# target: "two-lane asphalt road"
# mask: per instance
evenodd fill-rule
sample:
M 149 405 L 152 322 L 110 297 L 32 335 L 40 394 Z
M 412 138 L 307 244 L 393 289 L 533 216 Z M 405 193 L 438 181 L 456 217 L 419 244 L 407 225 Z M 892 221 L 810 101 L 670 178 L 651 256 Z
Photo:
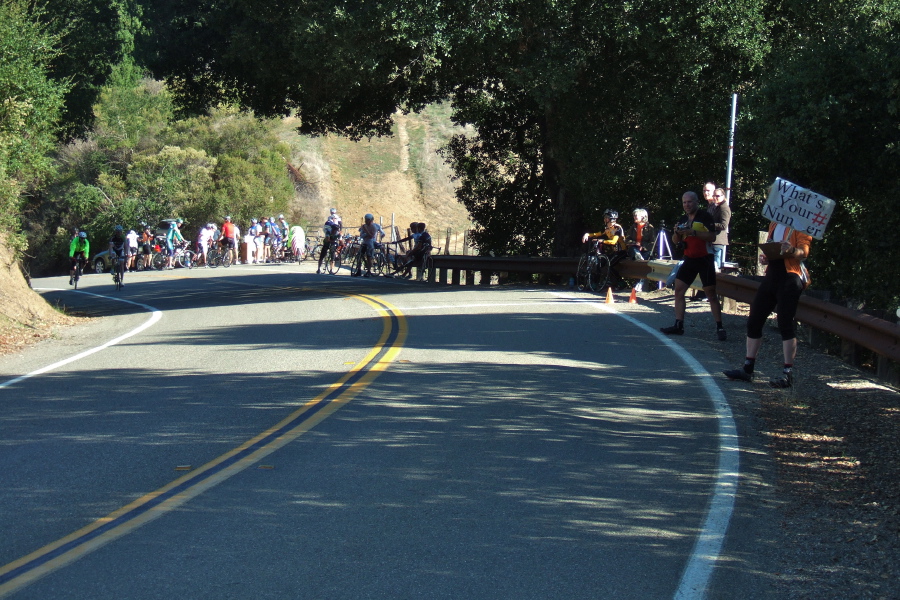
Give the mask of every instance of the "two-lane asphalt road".
M 640 306 L 608 311 L 594 297 L 535 289 L 473 289 L 315 275 L 294 265 L 128 274 L 124 290 L 115 293 L 107 276 L 87 276 L 76 293 L 60 278 L 35 281 L 47 299 L 96 318 L 22 354 L 0 359 L 0 383 L 35 374 L 0 388 L 0 531 L 0 595 L 21 598 L 642 598 L 702 597 L 728 526 L 738 476 L 737 441 L 726 401 L 699 364 L 641 322 Z

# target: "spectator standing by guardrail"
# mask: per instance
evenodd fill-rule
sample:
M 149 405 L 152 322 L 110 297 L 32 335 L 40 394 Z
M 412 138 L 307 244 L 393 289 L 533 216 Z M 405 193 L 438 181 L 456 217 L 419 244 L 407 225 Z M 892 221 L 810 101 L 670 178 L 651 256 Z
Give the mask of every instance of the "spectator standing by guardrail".
M 699 274 L 703 290 L 709 298 L 710 309 L 716 324 L 717 338 L 724 342 L 727 338 L 722 322 L 721 309 L 716 292 L 716 275 L 713 257 L 708 247 L 715 238 L 713 219 L 708 212 L 699 210 L 699 202 L 695 192 L 689 191 L 683 194 L 682 203 L 685 213 L 676 225 L 672 235 L 673 244 L 684 244 L 684 260 L 678 270 L 675 281 L 675 322 L 672 326 L 660 328 L 662 332 L 668 335 L 682 335 L 684 331 L 685 295 L 688 288 Z
M 797 347 L 797 341 L 794 320 L 802 291 L 809 285 L 809 276 L 802 263 L 809 255 L 812 237 L 772 221 L 769 228 L 769 241 L 781 241 L 780 256 L 775 259 L 762 255 L 761 260 L 767 266 L 764 278 L 750 306 L 750 312 L 747 322 L 746 357 L 742 368 L 723 371 L 728 378 L 733 380 L 752 381 L 755 361 L 762 344 L 763 325 L 773 310 L 777 312 L 777 320 L 782 339 L 784 362 L 782 377 L 769 382 L 770 386 L 777 388 L 790 388 L 793 384 L 793 368 Z
M 635 208 L 633 211 L 633 224 L 626 236 L 628 248 L 628 256 L 633 260 L 648 260 L 652 259 L 652 252 L 656 239 L 656 230 L 649 222 L 649 216 L 647 210 L 642 208 Z M 639 292 L 642 291 L 644 280 L 640 280 L 635 287 L 635 291 Z
M 731 211 L 724 188 L 715 188 L 713 192 L 712 199 L 708 206 L 707 210 L 713 218 L 715 225 L 715 238 L 712 244 L 716 271 L 720 273 L 725 261 L 728 242 L 728 233 L 731 215 Z M 707 183 L 705 187 L 712 184 Z

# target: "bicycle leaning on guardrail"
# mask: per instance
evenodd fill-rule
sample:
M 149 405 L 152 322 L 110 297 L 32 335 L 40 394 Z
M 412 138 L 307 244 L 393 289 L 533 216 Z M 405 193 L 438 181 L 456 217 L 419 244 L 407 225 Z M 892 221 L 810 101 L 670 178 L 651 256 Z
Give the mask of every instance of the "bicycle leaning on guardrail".
M 576 285 L 579 290 L 589 290 L 595 292 L 602 290 L 607 284 L 609 280 L 611 267 L 609 258 L 599 250 L 599 240 L 593 240 L 589 244 L 587 249 L 579 262 L 576 273 Z

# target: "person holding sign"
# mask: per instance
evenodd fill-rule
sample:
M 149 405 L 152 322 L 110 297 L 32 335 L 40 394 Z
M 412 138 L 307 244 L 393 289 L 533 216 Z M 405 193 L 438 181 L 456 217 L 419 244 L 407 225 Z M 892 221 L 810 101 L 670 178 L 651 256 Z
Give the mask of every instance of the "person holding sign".
M 809 256 L 812 238 L 809 234 L 797 231 L 785 225 L 773 222 L 769 226 L 769 243 L 762 245 L 765 252 L 761 257 L 761 262 L 767 266 L 764 278 L 751 304 L 747 324 L 746 357 L 743 367 L 722 372 L 731 380 L 752 381 L 756 358 L 762 344 L 763 326 L 773 310 L 777 312 L 777 320 L 782 339 L 784 362 L 782 377 L 769 381 L 770 386 L 777 388 L 790 388 L 793 384 L 792 370 L 797 348 L 797 342 L 794 320 L 801 293 L 809 283 L 809 276 L 801 262 Z
M 672 326 L 660 328 L 662 332 L 668 335 L 684 335 L 685 292 L 699 274 L 703 290 L 708 296 L 711 311 L 717 327 L 717 336 L 720 341 L 726 341 L 727 337 L 722 322 L 721 309 L 716 292 L 716 275 L 714 261 L 709 247 L 716 237 L 714 220 L 708 212 L 699 210 L 698 195 L 692 191 L 683 193 L 682 202 L 685 214 L 676 225 L 672 237 L 673 244 L 684 243 L 684 260 L 677 273 L 675 281 L 675 322 Z

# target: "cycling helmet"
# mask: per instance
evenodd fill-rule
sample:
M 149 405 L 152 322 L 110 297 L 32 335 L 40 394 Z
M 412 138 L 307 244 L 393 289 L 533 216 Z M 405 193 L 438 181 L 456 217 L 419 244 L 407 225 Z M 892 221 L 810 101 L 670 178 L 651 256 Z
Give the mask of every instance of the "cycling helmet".
M 285 217 L 284 214 L 280 214 L 278 218 L 280 219 L 278 220 L 284 220 Z
M 82 231 L 78 234 L 80 238 L 86 239 L 87 237 L 87 233 L 83 231 Z
M 251 224 L 257 224 L 258 222 L 259 221 L 255 218 L 251 218 Z
M 232 217 L 230 216 L 225 216 L 224 219 L 226 221 L 231 221 L 232 219 Z
M 619 215 L 618 212 L 612 209 L 606 209 L 604 212 L 604 217 L 607 217 L 612 220 L 617 220 Z
M 180 218 L 178 218 L 177 221 L 176 221 L 178 225 L 182 224 L 183 222 L 184 221 Z
M 337 212 L 336 208 L 331 208 L 330 210 L 330 214 L 336 214 Z
M 374 216 L 370 213 L 367 213 L 364 218 L 366 220 L 374 220 Z
M 113 228 L 115 232 L 119 232 L 123 231 L 123 227 L 121 225 L 117 225 Z

